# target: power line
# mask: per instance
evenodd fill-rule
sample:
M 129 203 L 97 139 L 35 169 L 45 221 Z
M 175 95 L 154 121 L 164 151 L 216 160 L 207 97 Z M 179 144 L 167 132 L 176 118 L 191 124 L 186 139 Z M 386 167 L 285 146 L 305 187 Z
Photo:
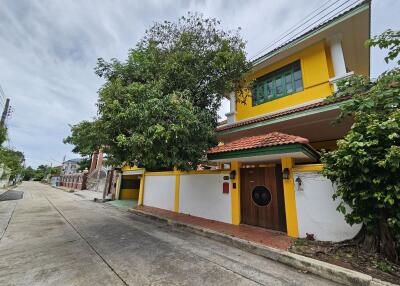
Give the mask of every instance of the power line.
M 295 35 L 288 39 L 288 41 L 292 41 L 291 40 L 296 38 L 297 36 L 302 34 L 304 32 L 309 28 L 320 21 L 321 20 L 326 16 L 335 11 L 339 8 L 343 6 L 347 2 L 344 2 L 333 10 L 329 12 L 323 16 L 319 19 L 315 21 L 308 26 L 304 28 L 304 29 L 300 31 Z M 334 17 L 334 16 L 338 15 L 347 9 L 352 6 L 356 3 L 360 1 L 359 0 L 355 0 L 354 2 L 347 6 L 342 9 L 335 14 L 331 16 L 333 17 L 327 18 L 330 19 Z
M 265 46 L 254 54 L 250 59 L 254 58 L 260 54 L 273 45 L 277 43 L 296 30 L 302 25 L 303 25 L 314 18 L 312 17 L 303 23 L 304 19 L 305 20 L 322 8 L 327 4 L 333 0 L 328 0 L 320 6 L 314 10 L 305 17 L 303 18 L 283 33 L 283 36 L 280 36 L 276 38 L 270 42 Z M 337 0 L 325 9 L 329 9 L 332 5 L 336 4 L 339 0 Z M 317 16 L 316 14 L 314 17 Z
M 317 14 L 311 17 L 311 18 L 304 22 L 304 20 L 308 18 L 330 2 L 330 0 L 323 4 L 300 21 L 301 24 L 293 27 L 288 30 L 290 32 L 285 32 L 284 36 L 282 36 L 277 40 L 272 42 L 258 52 L 250 58 L 252 61 L 255 57 L 269 48 L 275 46 L 282 40 L 288 36 L 295 31 L 301 28 L 307 23 L 317 18 L 319 15 L 328 10 L 329 11 L 306 27 L 292 35 L 289 39 L 284 41 L 289 42 L 294 39 L 300 35 L 305 31 L 317 23 L 322 22 L 325 17 L 325 21 L 333 18 L 341 13 L 361 0 L 356 0 L 339 11 L 332 15 L 331 14 L 350 1 L 346 1 L 336 7 L 330 11 L 329 10 L 332 6 L 338 2 L 338 1 L 331 4 L 323 10 L 318 12 Z

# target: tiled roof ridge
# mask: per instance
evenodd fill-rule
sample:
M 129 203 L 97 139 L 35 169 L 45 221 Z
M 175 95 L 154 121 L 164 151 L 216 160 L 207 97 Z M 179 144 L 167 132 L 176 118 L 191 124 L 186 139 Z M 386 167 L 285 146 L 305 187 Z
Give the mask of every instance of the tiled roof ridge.
M 223 145 L 212 147 L 208 152 L 208 154 L 212 154 L 226 152 L 243 150 L 277 146 L 282 145 L 297 144 L 295 143 L 307 145 L 309 144 L 309 139 L 305 138 L 299 136 L 287 134 L 275 131 L 270 133 L 245 137 L 232 141 Z

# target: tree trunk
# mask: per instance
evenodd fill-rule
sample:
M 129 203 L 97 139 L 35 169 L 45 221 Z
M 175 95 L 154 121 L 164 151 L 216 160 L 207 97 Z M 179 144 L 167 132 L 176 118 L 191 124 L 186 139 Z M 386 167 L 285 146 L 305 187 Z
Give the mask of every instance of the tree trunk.
M 379 243 L 380 253 L 387 257 L 390 261 L 394 262 L 398 262 L 399 260 L 398 254 L 396 250 L 396 243 L 393 235 L 387 223 L 387 220 L 383 212 L 384 211 L 381 211 L 379 223 L 380 245 Z
M 368 233 L 364 224 L 361 229 L 354 239 L 360 247 L 363 250 L 368 253 L 376 253 L 378 250 L 379 244 L 378 235 L 374 233 Z
M 397 263 L 399 262 L 399 253 L 397 253 L 396 242 L 392 233 L 388 225 L 384 214 L 381 213 L 381 217 L 379 221 L 379 224 L 376 229 L 376 232 L 371 233 L 367 232 L 366 228 L 364 224 L 360 231 L 354 238 L 356 242 L 362 250 L 368 253 L 379 253 L 391 261 Z

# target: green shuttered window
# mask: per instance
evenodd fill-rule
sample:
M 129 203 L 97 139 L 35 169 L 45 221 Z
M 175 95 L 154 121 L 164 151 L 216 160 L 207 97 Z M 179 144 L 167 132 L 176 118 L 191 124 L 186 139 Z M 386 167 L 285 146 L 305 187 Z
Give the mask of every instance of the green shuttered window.
M 303 90 L 303 85 L 300 61 L 296 61 L 282 68 L 257 79 L 254 84 L 252 92 L 252 105 L 255 106 L 293 93 L 298 92 Z

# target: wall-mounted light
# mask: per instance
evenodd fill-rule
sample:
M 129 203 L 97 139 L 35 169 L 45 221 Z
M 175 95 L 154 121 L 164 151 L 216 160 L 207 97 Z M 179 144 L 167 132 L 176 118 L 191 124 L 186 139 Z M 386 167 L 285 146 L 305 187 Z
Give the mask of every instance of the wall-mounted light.
M 300 177 L 297 177 L 295 180 L 295 181 L 297 184 L 298 185 L 297 190 L 299 191 L 303 191 L 302 185 L 302 181 Z
M 236 176 L 236 170 L 232 170 L 230 173 L 230 179 L 234 180 Z
M 285 179 L 289 179 L 290 173 L 290 172 L 288 168 L 284 168 L 284 170 L 282 172 L 282 178 Z

